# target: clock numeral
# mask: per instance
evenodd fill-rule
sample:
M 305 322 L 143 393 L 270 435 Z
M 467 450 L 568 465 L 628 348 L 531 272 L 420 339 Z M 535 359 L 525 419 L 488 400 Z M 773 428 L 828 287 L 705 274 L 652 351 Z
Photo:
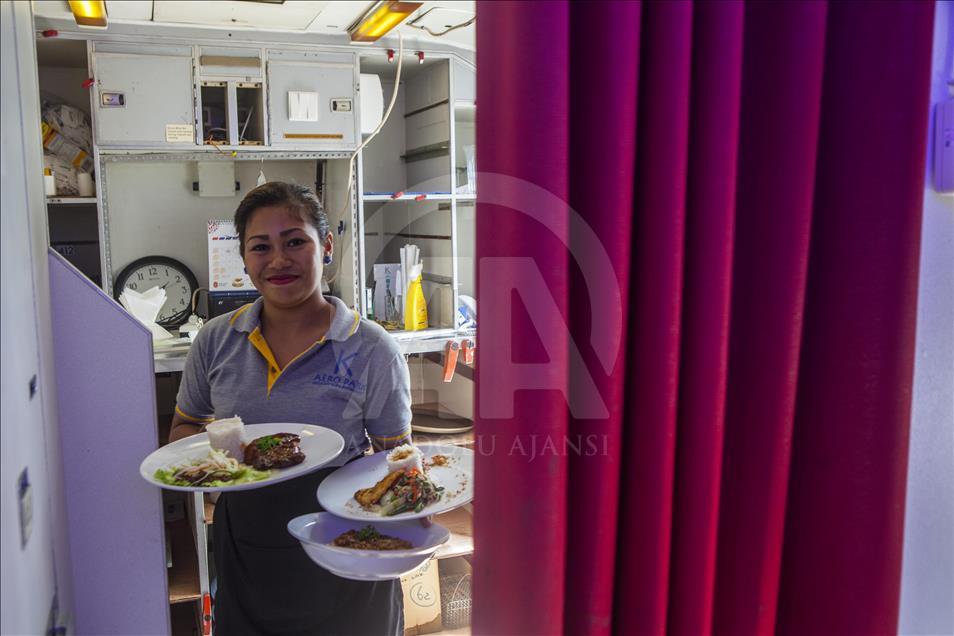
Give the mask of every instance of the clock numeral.
M 168 276 L 169 276 L 169 272 L 168 268 L 165 268 L 165 275 Z
M 182 289 L 182 293 L 187 294 L 188 292 L 188 287 L 184 286 L 180 289 Z
M 185 301 L 184 299 L 180 299 L 179 305 L 181 306 L 185 306 Z
M 132 289 L 134 290 L 138 290 L 138 284 L 134 282 L 128 284 L 127 287 Z
M 182 279 L 183 278 L 179 275 L 176 275 L 174 283 L 180 283 Z
M 144 274 L 140 272 L 137 272 L 137 276 L 140 281 L 144 280 Z
M 148 271 L 150 276 L 154 276 L 158 275 L 158 268 L 156 267 L 149 267 Z

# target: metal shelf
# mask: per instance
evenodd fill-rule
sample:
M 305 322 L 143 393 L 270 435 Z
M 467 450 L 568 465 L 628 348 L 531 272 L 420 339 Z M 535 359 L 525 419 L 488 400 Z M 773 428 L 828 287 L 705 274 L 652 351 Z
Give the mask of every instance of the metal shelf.
M 403 201 L 414 200 L 423 195 L 425 200 L 450 201 L 454 196 L 450 193 L 443 193 L 406 192 L 398 196 L 394 196 L 394 193 L 365 193 L 362 197 L 365 202 L 385 202 L 395 200 L 401 200 Z
M 59 205 L 68 204 L 96 204 L 97 201 L 96 197 L 47 197 L 47 204 L 55 204 Z

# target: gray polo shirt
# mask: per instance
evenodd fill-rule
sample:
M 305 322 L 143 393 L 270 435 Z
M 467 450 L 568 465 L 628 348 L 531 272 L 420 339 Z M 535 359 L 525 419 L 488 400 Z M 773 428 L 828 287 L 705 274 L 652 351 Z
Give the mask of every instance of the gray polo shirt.
M 345 441 L 345 449 L 334 465 L 340 465 L 368 449 L 370 436 L 377 444 L 392 445 L 410 437 L 410 395 L 408 366 L 394 340 L 378 325 L 362 318 L 337 298 L 327 297 L 336 310 L 327 334 L 281 369 L 261 333 L 260 316 L 263 302 L 261 298 L 230 313 L 211 320 L 199 331 L 188 354 L 177 399 L 176 412 L 186 420 L 201 424 L 237 415 L 247 424 L 274 422 L 306 423 L 324 426 L 340 433 Z

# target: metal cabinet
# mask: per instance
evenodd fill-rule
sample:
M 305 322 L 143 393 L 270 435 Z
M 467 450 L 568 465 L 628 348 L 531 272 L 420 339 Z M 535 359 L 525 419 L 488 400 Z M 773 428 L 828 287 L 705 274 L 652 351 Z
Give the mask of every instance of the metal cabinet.
M 288 53 L 271 51 L 269 55 L 267 70 L 267 103 L 269 138 L 272 146 L 320 146 L 324 149 L 353 149 L 357 146 L 358 126 L 356 91 L 358 80 L 355 57 L 351 54 L 319 54 L 299 52 Z
M 145 53 L 129 51 L 127 47 L 98 47 L 93 54 L 93 69 L 96 93 L 93 99 L 93 112 L 96 143 L 101 146 L 148 147 L 178 147 L 195 145 L 192 46 L 168 47 L 150 46 Z

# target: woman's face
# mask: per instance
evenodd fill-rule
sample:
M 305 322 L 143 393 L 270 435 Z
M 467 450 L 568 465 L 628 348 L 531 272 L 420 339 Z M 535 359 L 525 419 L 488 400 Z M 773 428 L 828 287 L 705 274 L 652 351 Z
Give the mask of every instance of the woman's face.
M 323 257 L 331 255 L 332 245 L 330 234 L 322 240 L 314 226 L 300 218 L 284 206 L 261 207 L 253 212 L 246 227 L 243 257 L 246 269 L 254 285 L 268 302 L 276 307 L 289 308 L 297 306 L 320 293 L 320 284 L 323 268 Z

